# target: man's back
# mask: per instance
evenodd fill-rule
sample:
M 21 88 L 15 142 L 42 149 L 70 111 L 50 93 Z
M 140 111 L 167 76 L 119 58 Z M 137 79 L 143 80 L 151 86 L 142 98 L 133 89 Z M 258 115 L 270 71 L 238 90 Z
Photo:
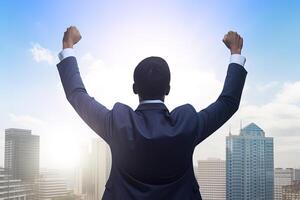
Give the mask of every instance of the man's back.
M 105 192 L 103 199 L 186 199 L 188 196 L 200 198 L 198 186 L 193 172 L 192 157 L 195 144 L 195 138 L 198 126 L 197 119 L 197 114 L 191 105 L 185 105 L 177 108 L 170 113 L 164 104 L 158 103 L 142 104 L 134 111 L 129 107 L 123 104 L 117 103 L 112 110 L 112 117 L 110 127 L 112 127 L 110 137 L 111 142 L 110 146 L 112 154 L 112 169 L 110 177 L 106 186 L 108 188 Z
M 204 109 L 198 112 L 189 104 L 178 107 L 170 113 L 163 102 L 164 98 L 169 92 L 170 71 L 167 64 L 163 59 L 156 57 L 149 57 L 142 61 L 137 67 L 134 74 L 135 80 L 133 87 L 134 93 L 139 94 L 140 104 L 135 111 L 123 104 L 118 103 L 110 110 L 88 95 L 80 76 L 77 62 L 70 48 L 74 44 L 79 41 L 81 37 L 77 29 L 71 27 L 66 31 L 63 46 L 64 50 L 60 54 L 61 61 L 57 66 L 66 95 L 69 102 L 84 121 L 103 139 L 107 142 L 110 147 L 112 155 L 112 170 L 102 199 L 143 200 L 178 200 L 201 199 L 199 188 L 193 172 L 192 156 L 195 147 L 219 128 L 238 110 L 247 72 L 244 68 L 245 58 L 239 55 L 243 43 L 241 38 L 237 33 L 229 32 L 224 38 L 225 45 L 229 46 L 232 54 L 223 89 L 217 100 Z M 71 40 L 66 40 L 71 36 Z

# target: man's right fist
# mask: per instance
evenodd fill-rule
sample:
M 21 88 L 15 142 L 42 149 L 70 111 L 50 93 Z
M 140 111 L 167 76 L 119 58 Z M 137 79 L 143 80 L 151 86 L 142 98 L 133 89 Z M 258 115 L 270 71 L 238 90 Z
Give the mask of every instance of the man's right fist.
M 224 43 L 231 52 L 231 54 L 241 54 L 241 50 L 243 46 L 243 38 L 236 32 L 230 31 L 224 36 L 223 41 Z
M 80 41 L 81 37 L 81 35 L 78 29 L 74 26 L 70 26 L 64 33 L 63 40 L 63 49 L 68 48 L 73 48 L 73 44 L 74 45 L 78 42 Z

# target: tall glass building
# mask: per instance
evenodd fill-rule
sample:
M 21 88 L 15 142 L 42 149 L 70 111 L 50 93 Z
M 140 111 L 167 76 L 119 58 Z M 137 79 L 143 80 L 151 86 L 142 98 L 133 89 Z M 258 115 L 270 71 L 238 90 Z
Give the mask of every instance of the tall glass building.
M 231 200 L 274 200 L 274 169 L 273 146 L 273 138 L 269 137 L 265 137 L 265 132 L 259 127 L 255 123 L 251 123 L 242 129 L 241 130 L 239 135 L 230 135 L 226 137 L 226 199 Z

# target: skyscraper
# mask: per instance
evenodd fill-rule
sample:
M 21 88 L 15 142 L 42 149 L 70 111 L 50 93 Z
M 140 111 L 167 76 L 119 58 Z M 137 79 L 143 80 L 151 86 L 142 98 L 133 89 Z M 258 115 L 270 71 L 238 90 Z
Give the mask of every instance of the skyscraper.
M 211 159 L 203 160 L 199 160 L 198 163 L 198 167 L 195 168 L 195 172 L 196 178 L 200 186 L 201 195 L 203 199 L 208 200 L 224 200 L 226 197 L 226 164 L 224 160 L 219 159 L 215 159 L 209 158 Z
M 5 167 L 12 176 L 13 179 L 20 179 L 26 182 L 33 182 L 36 177 L 37 179 L 39 172 L 39 136 L 31 134 L 31 130 L 19 129 L 11 128 L 5 130 Z
M 230 135 L 226 137 L 226 198 L 232 200 L 250 199 L 261 200 L 273 200 L 274 192 L 274 169 L 273 146 L 273 138 L 269 137 L 265 137 L 265 132 L 255 124 L 251 123 L 242 129 L 241 130 L 239 135 Z
M 110 162 L 111 164 L 110 151 L 108 145 L 100 139 L 93 139 L 90 151 L 85 150 L 82 155 L 81 165 L 76 171 L 75 194 L 83 196 L 85 200 L 100 200 L 102 196 L 105 189 L 105 184 L 108 178 L 110 170 Z

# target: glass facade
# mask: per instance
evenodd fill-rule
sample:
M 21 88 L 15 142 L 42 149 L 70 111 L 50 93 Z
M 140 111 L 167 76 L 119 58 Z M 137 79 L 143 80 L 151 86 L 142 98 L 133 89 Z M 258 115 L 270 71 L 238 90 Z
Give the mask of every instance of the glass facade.
M 255 124 L 252 123 L 240 130 L 240 135 L 229 135 L 226 139 L 226 198 L 232 200 L 250 200 L 254 199 L 259 200 L 273 200 L 274 186 L 274 169 L 273 146 L 273 138 L 265 137 L 264 131 Z

